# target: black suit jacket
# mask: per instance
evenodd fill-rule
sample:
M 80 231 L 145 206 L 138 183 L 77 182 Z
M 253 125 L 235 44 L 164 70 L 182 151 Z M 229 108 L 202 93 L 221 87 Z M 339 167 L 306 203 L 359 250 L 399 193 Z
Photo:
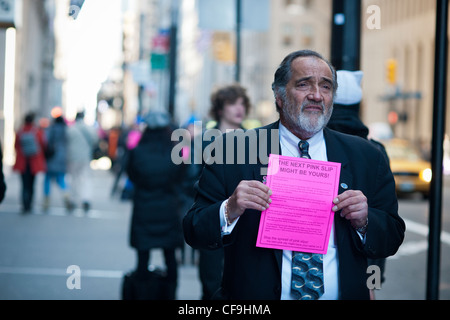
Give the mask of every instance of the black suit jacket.
M 225 248 L 225 262 L 223 280 L 223 296 L 232 299 L 281 299 L 281 273 L 282 251 L 256 247 L 256 242 L 261 211 L 247 210 L 240 218 L 231 235 L 221 237 L 219 211 L 221 203 L 231 195 L 241 180 L 263 180 L 262 169 L 267 166 L 267 158 L 259 157 L 257 163 L 252 163 L 252 155 L 246 154 L 244 164 L 237 164 L 238 145 L 234 144 L 234 164 L 206 164 L 196 187 L 197 195 L 194 204 L 183 219 L 185 240 L 194 248 Z M 405 224 L 398 214 L 398 204 L 395 191 L 395 183 L 389 167 L 381 152 L 370 143 L 361 138 L 344 134 L 328 129 L 324 129 L 328 160 L 341 163 L 341 171 L 340 182 L 348 185 L 350 189 L 362 191 L 368 199 L 369 219 L 365 245 L 363 245 L 359 237 L 348 221 L 335 214 L 335 233 L 339 265 L 339 299 L 369 299 L 369 292 L 366 284 L 367 278 L 367 258 L 384 258 L 394 254 L 402 243 L 404 236 Z M 272 135 L 278 132 L 279 122 L 255 130 L 258 148 L 254 147 L 255 140 L 251 138 L 246 139 L 246 152 L 252 147 L 261 155 L 272 153 L 279 154 L 279 141 L 271 146 Z M 222 143 L 216 144 L 216 163 L 218 149 L 221 145 L 225 147 L 231 136 L 225 133 Z M 345 191 L 340 187 L 339 194 Z M 253 136 L 247 132 L 247 137 Z M 226 153 L 222 155 L 225 161 Z

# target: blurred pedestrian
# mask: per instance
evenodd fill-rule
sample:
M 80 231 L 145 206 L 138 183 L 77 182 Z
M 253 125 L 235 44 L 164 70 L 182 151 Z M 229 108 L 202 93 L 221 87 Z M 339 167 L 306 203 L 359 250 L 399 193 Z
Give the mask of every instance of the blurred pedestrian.
M 34 123 L 35 117 L 35 113 L 29 113 L 25 115 L 23 126 L 16 133 L 15 147 L 16 155 L 16 161 L 13 167 L 13 170 L 19 172 L 21 174 L 22 186 L 22 195 L 21 193 L 22 209 L 22 213 L 31 213 L 34 194 L 35 177 L 38 173 L 46 171 L 46 162 L 44 154 L 45 146 L 45 139 L 44 134 Z
M 213 92 L 211 96 L 211 103 L 210 116 L 217 122 L 213 129 L 217 129 L 224 133 L 228 130 L 232 130 L 243 129 L 242 124 L 249 112 L 250 108 L 250 101 L 245 88 L 238 84 L 234 84 L 222 87 Z M 224 261 L 224 251 L 222 247 L 215 250 L 199 250 L 199 274 L 202 285 L 202 300 L 221 299 L 218 295 L 221 287 Z
M 369 129 L 360 119 L 360 104 L 363 96 L 362 92 L 361 83 L 363 75 L 363 71 L 356 71 L 338 70 L 337 75 L 338 87 L 335 100 L 333 112 L 327 127 L 340 132 L 361 137 L 372 142 L 382 153 L 389 165 L 389 158 L 383 145 L 379 142 L 372 139 L 368 139 Z M 381 283 L 385 281 L 384 273 L 385 269 L 385 263 L 386 259 L 368 259 L 368 265 L 377 265 L 381 271 Z M 371 289 L 371 299 L 375 299 L 374 291 Z
M 152 249 L 163 249 L 167 274 L 167 283 L 170 291 L 169 298 L 174 299 L 176 290 L 178 277 L 177 262 L 175 254 L 177 248 L 181 248 L 184 243 L 181 222 L 181 216 L 178 198 L 180 194 L 179 189 L 184 176 L 184 166 L 176 166 L 171 159 L 171 152 L 174 144 L 171 140 L 171 135 L 174 128 L 171 124 L 168 113 L 150 112 L 144 119 L 147 126 L 137 146 L 131 150 L 127 167 L 127 173 L 134 186 L 133 205 L 130 232 L 130 245 L 137 251 L 137 265 L 136 272 L 137 278 L 145 281 L 149 275 L 148 267 L 150 260 L 150 253 Z
M 69 187 L 71 202 L 72 202 L 71 207 L 75 207 L 77 203 L 81 203 L 84 210 L 86 213 L 90 208 L 93 194 L 92 183 L 92 175 L 90 165 L 90 161 L 92 160 L 94 148 L 98 145 L 99 139 L 98 135 L 93 127 L 87 125 L 84 121 L 84 112 L 79 112 L 76 116 L 75 123 L 67 128 L 67 141 L 68 151 L 67 155 L 68 163 L 68 171 L 70 179 Z
M 238 84 L 234 84 L 217 89 L 211 96 L 211 104 L 210 115 L 217 123 L 215 127 L 217 129 L 224 133 L 228 130 L 243 129 L 242 124 L 249 112 L 250 106 L 250 101 L 245 88 Z
M 50 201 L 51 182 L 55 181 L 63 193 L 64 203 L 67 209 L 71 210 L 71 204 L 65 179 L 65 177 L 67 170 L 67 126 L 63 117 L 60 115 L 54 119 L 52 124 L 48 128 L 46 134 L 47 139 L 46 153 L 45 151 L 47 162 L 47 170 L 44 181 L 44 197 L 43 210 L 46 211 L 49 209 Z
M 329 128 L 344 133 L 361 137 L 373 143 L 383 154 L 388 162 L 389 164 L 389 158 L 384 146 L 379 141 L 368 138 L 369 132 L 368 127 L 364 124 L 360 118 L 360 105 L 362 98 L 362 94 L 361 83 L 363 75 L 363 71 L 357 71 L 337 70 L 338 87 L 332 115 L 327 126 Z
M 3 166 L 3 156 L 1 142 L 0 143 L 0 204 L 3 200 L 6 192 L 7 187 L 4 179 Z

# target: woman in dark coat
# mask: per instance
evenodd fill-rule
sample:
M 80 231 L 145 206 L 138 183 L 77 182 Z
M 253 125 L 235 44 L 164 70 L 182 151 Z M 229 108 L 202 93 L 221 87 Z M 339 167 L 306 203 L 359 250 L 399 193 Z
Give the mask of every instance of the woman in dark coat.
M 164 113 L 149 113 L 145 119 L 147 126 L 137 147 L 131 151 L 127 169 L 127 173 L 135 188 L 133 199 L 133 208 L 130 235 L 130 245 L 137 250 L 138 258 L 137 275 L 144 278 L 148 273 L 148 267 L 151 249 L 159 248 L 163 249 L 167 271 L 167 277 L 175 292 L 177 281 L 177 264 L 175 254 L 175 249 L 180 247 L 184 244 L 178 198 L 180 194 L 179 189 L 184 176 L 184 167 L 175 165 L 170 157 L 174 143 L 170 140 L 173 128 L 170 124 L 168 115 Z

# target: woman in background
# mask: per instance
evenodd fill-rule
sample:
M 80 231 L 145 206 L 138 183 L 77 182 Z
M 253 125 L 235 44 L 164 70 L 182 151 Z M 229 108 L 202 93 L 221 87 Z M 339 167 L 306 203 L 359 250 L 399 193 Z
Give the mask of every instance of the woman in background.
M 163 250 L 167 272 L 167 279 L 170 293 L 168 299 L 175 299 L 178 274 L 175 250 L 182 247 L 184 243 L 182 229 L 179 200 L 181 183 L 184 178 L 184 165 L 176 166 L 171 159 L 171 154 L 174 144 L 171 140 L 171 135 L 174 128 L 171 124 L 169 116 L 165 113 L 152 112 L 147 115 L 144 120 L 147 126 L 136 148 L 132 149 L 127 167 L 127 173 L 135 188 L 133 199 L 133 206 L 130 235 L 130 245 L 137 250 L 137 268 L 136 272 L 137 278 L 144 280 L 149 276 L 148 268 L 150 257 L 150 250 L 159 248 Z

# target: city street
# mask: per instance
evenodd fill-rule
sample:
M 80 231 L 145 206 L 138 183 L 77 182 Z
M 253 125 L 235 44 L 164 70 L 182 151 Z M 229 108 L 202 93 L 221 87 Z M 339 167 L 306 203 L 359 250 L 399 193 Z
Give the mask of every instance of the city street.
M 376 293 L 376 298 L 381 299 L 421 300 L 426 298 L 426 281 L 428 236 L 428 222 L 429 202 L 423 200 L 419 197 L 407 197 L 409 198 L 399 200 L 399 213 L 406 223 L 406 236 L 404 242 L 395 256 L 389 258 L 386 263 L 386 280 L 381 290 Z M 443 197 L 441 248 L 440 299 L 445 300 L 450 300 L 450 190 L 450 179 L 446 176 Z
M 91 211 L 86 214 L 79 209 L 68 215 L 64 209 L 61 194 L 55 185 L 52 186 L 52 206 L 48 213 L 41 212 L 42 194 L 42 175 L 36 182 L 36 195 L 34 211 L 31 215 L 20 214 L 19 195 L 19 176 L 15 173 L 7 172 L 7 181 L 8 189 L 6 198 L 0 206 L 0 300 L 32 300 L 36 299 L 53 300 L 120 300 L 121 281 L 123 274 L 133 269 L 135 262 L 135 254 L 128 244 L 128 233 L 131 208 L 131 203 L 120 201 L 117 196 L 112 199 L 110 195 L 114 177 L 110 172 L 93 171 L 95 195 Z M 407 222 L 407 233 L 404 243 L 397 254 L 387 260 L 385 278 L 382 289 L 376 292 L 377 299 L 414 299 L 421 300 L 425 299 L 426 277 L 428 202 L 414 197 L 400 200 L 400 214 Z M 447 177 L 444 195 L 440 293 L 440 299 L 450 299 L 450 226 L 450 183 Z M 180 264 L 179 275 L 178 299 L 189 300 L 198 300 L 201 296 L 196 264 L 191 251 L 187 246 L 184 264 Z M 71 278 L 74 269 L 67 270 L 69 266 L 79 267 L 80 275 L 80 288 L 73 288 Z M 161 252 L 152 253 L 152 265 L 163 266 Z M 180 261 L 183 256 L 179 253 Z

